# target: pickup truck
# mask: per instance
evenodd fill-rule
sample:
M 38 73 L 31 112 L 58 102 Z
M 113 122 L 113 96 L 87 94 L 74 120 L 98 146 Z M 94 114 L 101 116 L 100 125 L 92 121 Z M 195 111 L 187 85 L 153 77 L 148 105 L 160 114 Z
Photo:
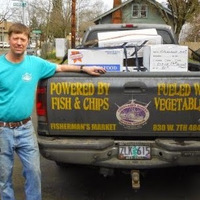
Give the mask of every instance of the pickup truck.
M 193 166 L 200 165 L 200 78 L 199 65 L 188 63 L 188 72 L 159 72 L 137 71 L 109 72 L 99 77 L 93 77 L 83 73 L 56 73 L 53 77 L 43 80 L 39 83 L 37 93 L 38 137 L 38 141 L 41 153 L 45 158 L 52 160 L 59 164 L 64 163 L 99 167 L 101 173 L 105 176 L 113 174 L 114 170 L 124 170 L 130 172 L 132 179 L 132 187 L 136 189 L 140 187 L 140 171 L 156 168 L 162 168 L 180 166 Z M 89 28 L 86 32 L 81 45 L 76 48 L 95 48 L 97 39 L 97 33 L 108 31 L 116 31 L 152 28 L 156 29 L 158 34 L 162 36 L 164 44 L 177 44 L 176 40 L 170 27 L 163 25 L 136 25 L 110 24 L 108 25 L 96 25 Z

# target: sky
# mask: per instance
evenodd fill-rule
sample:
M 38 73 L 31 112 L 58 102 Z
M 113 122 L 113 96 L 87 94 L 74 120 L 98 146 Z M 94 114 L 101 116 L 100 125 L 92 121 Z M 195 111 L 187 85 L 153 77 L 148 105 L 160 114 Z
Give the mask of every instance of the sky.
M 113 1 L 115 0 L 105 0 L 105 4 L 109 7 L 106 9 L 111 9 L 113 6 Z M 156 0 L 161 3 L 162 2 L 166 2 L 166 0 Z M 124 0 L 122 0 L 122 1 L 123 1 Z

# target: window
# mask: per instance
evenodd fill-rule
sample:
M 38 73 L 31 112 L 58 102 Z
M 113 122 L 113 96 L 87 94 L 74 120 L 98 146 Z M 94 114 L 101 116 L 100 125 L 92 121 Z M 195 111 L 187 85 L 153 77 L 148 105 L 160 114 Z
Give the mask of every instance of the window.
M 139 5 L 137 4 L 133 4 L 133 16 L 134 18 L 138 18 L 139 16 Z
M 146 18 L 147 16 L 147 5 L 141 5 L 141 18 Z
M 148 8 L 146 4 L 133 4 L 133 8 L 132 17 L 135 18 L 147 18 L 147 14 Z

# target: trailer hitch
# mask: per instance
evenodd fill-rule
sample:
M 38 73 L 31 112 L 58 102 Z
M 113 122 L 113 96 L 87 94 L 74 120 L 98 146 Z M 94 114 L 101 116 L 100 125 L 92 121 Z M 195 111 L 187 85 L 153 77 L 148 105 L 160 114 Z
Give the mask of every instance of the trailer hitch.
M 132 188 L 135 189 L 140 189 L 140 171 L 138 170 L 131 170 L 132 185 Z

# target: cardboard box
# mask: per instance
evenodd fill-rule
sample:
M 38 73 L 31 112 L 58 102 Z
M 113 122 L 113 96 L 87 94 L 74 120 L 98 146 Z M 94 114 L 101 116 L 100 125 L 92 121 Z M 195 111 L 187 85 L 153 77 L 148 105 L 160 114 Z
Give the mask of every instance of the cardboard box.
M 123 70 L 123 49 L 97 49 L 93 50 L 87 49 L 69 49 L 68 52 L 68 64 L 77 65 L 96 66 L 100 66 L 104 67 L 107 71 L 108 72 L 116 71 L 118 72 Z
M 162 45 L 152 45 L 144 47 L 143 65 L 151 72 L 184 72 L 188 71 L 188 47 L 186 46 L 177 45 L 169 44 L 164 44 Z
M 122 31 L 104 32 L 98 33 L 98 43 L 99 47 L 112 47 L 121 46 L 126 43 L 125 48 L 126 46 L 127 54 L 127 58 L 135 58 L 135 55 L 132 54 L 135 52 L 135 48 L 130 46 L 135 46 L 139 47 L 140 46 L 146 41 L 145 45 L 151 45 L 162 44 L 162 38 L 159 34 L 158 36 L 156 29 L 142 29 L 140 30 L 134 30 Z M 139 49 L 138 50 L 138 54 L 137 52 L 138 57 L 143 57 L 143 47 Z

